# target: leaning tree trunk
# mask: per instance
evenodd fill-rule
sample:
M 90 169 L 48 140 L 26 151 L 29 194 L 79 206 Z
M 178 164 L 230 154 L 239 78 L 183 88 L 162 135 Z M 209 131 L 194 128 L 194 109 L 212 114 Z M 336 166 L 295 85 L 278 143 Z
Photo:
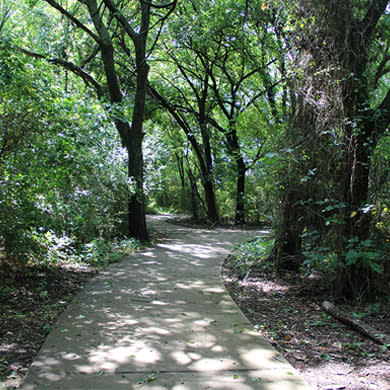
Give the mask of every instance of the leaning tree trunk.
M 203 107 L 202 119 L 199 120 L 200 123 L 202 139 L 204 146 L 203 150 L 194 135 L 189 124 L 179 113 L 174 106 L 155 89 L 151 86 L 148 86 L 156 99 L 160 102 L 163 107 L 165 107 L 180 126 L 190 143 L 199 163 L 199 167 L 201 179 L 201 183 L 203 187 L 205 195 L 206 209 L 208 221 L 215 222 L 219 221 L 213 182 L 212 165 L 212 158 L 209 135 L 207 129 L 204 118 L 204 104 Z

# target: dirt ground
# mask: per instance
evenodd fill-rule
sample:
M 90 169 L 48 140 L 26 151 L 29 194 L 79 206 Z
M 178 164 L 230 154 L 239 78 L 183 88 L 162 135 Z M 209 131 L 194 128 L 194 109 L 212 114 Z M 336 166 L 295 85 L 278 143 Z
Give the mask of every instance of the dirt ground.
M 300 373 L 313 389 L 332 390 L 364 390 L 368 389 L 383 390 L 390 389 L 390 351 L 345 325 L 323 311 L 320 305 L 324 299 L 316 282 L 306 278 L 293 279 L 291 275 L 286 274 L 282 278 L 259 271 L 251 273 L 245 281 L 240 280 L 230 267 L 231 256 L 225 262 L 223 273 L 225 285 L 235 301 L 253 324 Z M 339 308 L 361 319 L 365 323 L 390 336 L 390 302 L 383 299 L 363 305 L 338 305 Z
M 70 301 L 75 294 L 96 272 L 93 268 L 77 266 L 73 267 L 59 266 L 48 269 L 31 269 L 28 275 L 14 274 L 10 275 L 5 269 L 0 269 L 0 389 L 11 389 L 18 388 L 29 367 L 44 341 L 56 319 Z

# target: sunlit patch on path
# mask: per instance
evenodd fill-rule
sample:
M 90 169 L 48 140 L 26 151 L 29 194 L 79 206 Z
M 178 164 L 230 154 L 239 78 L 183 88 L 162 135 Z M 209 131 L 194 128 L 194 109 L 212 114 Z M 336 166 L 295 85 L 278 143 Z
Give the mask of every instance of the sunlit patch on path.
M 55 389 L 180 389 L 185 390 L 216 389 L 266 389 L 285 390 L 306 388 L 301 378 L 251 326 L 225 290 L 220 275 L 220 266 L 234 244 L 251 236 L 263 234 L 256 231 L 191 229 L 167 223 L 161 216 L 149 218 L 150 225 L 159 232 L 164 232 L 167 239 L 154 247 L 128 257 L 120 263 L 111 265 L 86 286 L 60 318 L 55 329 L 51 332 L 31 368 L 22 386 L 22 390 Z

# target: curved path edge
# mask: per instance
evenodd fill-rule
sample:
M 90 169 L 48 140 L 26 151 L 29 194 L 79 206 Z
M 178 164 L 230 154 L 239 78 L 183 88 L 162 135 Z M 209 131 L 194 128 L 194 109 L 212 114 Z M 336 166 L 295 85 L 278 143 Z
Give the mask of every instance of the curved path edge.
M 223 284 L 221 276 L 221 265 L 234 244 L 253 236 L 259 236 L 268 232 L 230 229 L 193 229 L 168 222 L 170 216 L 150 216 L 147 220 L 152 229 L 165 235 L 166 239 L 154 246 L 125 258 L 122 262 L 111 265 L 94 278 L 75 298 L 63 313 L 38 354 L 21 387 L 22 390 L 62 389 L 83 390 L 88 389 L 117 390 L 144 389 L 201 390 L 205 389 L 226 390 L 248 390 L 252 389 L 273 390 L 303 390 L 309 388 L 297 373 L 252 326 L 230 297 Z

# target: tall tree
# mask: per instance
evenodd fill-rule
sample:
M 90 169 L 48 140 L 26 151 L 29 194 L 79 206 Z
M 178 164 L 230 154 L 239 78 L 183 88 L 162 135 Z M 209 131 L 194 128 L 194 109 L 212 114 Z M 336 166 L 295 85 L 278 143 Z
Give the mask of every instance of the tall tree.
M 313 8 L 313 2 L 291 2 L 295 20 L 299 22 L 291 32 L 293 53 L 301 70 L 297 72 L 298 88 L 293 91 L 291 106 L 297 108 L 291 117 L 300 118 L 299 123 L 293 119 L 298 144 L 306 146 L 301 149 L 307 157 L 302 172 L 312 172 L 311 186 L 300 186 L 298 196 L 285 204 L 284 215 L 292 215 L 295 220 L 300 221 L 297 231 L 293 233 L 293 225 L 285 224 L 279 237 L 279 251 L 286 257 L 292 258 L 301 252 L 300 239 L 303 229 L 314 226 L 311 216 L 305 215 L 305 208 L 310 202 L 326 224 L 321 233 L 323 240 L 336 252 L 340 269 L 336 282 L 336 294 L 350 297 L 360 296 L 369 287 L 370 275 L 379 269 L 378 264 L 370 258 L 370 235 L 372 231 L 370 223 L 370 190 L 369 186 L 371 158 L 378 141 L 390 123 L 390 89 L 380 85 L 384 75 L 389 72 L 389 46 L 386 38 L 389 24 L 388 1 L 344 2 L 318 0 Z M 322 158 L 332 162 L 334 169 L 320 175 L 314 172 L 322 165 L 317 150 L 328 144 Z M 321 181 L 331 185 L 332 201 L 323 193 L 322 199 L 313 195 L 313 190 Z M 307 142 L 311 140 L 311 147 Z
M 388 41 L 385 37 L 390 26 L 389 9 L 390 4 L 387 0 L 369 1 L 355 8 L 349 7 L 342 3 L 334 2 L 333 8 L 326 4 L 327 16 L 327 22 L 332 30 L 335 38 L 336 59 L 342 70 L 342 76 L 341 93 L 345 123 L 344 133 L 345 139 L 347 164 L 343 177 L 342 199 L 347 205 L 346 209 L 344 235 L 347 245 L 356 240 L 359 244 L 369 239 L 370 229 L 370 208 L 369 179 L 371 163 L 371 158 L 378 141 L 384 133 L 390 122 L 390 87 L 380 101 L 372 99 L 377 92 L 378 82 L 385 74 L 390 72 L 390 54 Z M 341 291 L 345 294 L 357 295 L 367 287 L 367 280 L 368 276 L 362 266 L 364 260 L 363 255 L 359 258 L 354 260 L 346 258 L 342 254 L 342 259 L 348 266 L 344 268 L 339 280 Z M 348 21 L 346 29 L 344 21 Z
M 201 183 L 203 187 L 208 221 L 217 222 L 219 218 L 217 208 L 214 184 L 212 147 L 211 142 L 211 130 L 207 121 L 207 117 L 214 105 L 210 94 L 209 75 L 204 69 L 213 65 L 209 59 L 194 54 L 194 46 L 207 45 L 193 30 L 200 27 L 191 20 L 194 11 L 198 2 L 194 0 L 187 3 L 180 4 L 179 11 L 180 17 L 173 20 L 169 27 L 171 35 L 167 36 L 160 54 L 160 60 L 164 65 L 158 75 L 158 81 L 154 80 L 152 94 L 173 117 L 182 129 L 191 145 L 198 160 L 201 179 Z M 168 67 L 170 74 L 165 74 Z M 172 71 L 176 77 L 172 78 Z M 213 8 L 213 4 L 207 7 Z
M 197 123 L 198 133 L 192 131 L 188 124 L 185 131 L 190 137 L 190 142 L 197 142 L 196 134 L 199 134 L 201 150 L 197 145 L 194 149 L 203 152 L 200 156 L 201 173 L 209 211 L 217 209 L 209 206 L 215 203 L 212 186 L 214 179 L 210 142 L 213 130 L 221 132 L 226 150 L 236 175 L 236 201 L 235 220 L 238 225 L 245 222 L 245 181 L 247 169 L 260 157 L 261 144 L 252 161 L 248 161 L 242 150 L 242 142 L 239 135 L 240 121 L 247 110 L 263 100 L 265 106 L 273 106 L 272 113 L 277 112 L 275 104 L 273 79 L 277 73 L 276 61 L 270 59 L 270 48 L 272 40 L 266 33 L 269 17 L 256 2 L 247 2 L 218 1 L 211 4 L 206 1 L 193 0 L 179 6 L 180 17 L 170 23 L 171 36 L 167 36 L 167 40 L 160 58 L 170 63 L 169 76 L 166 76 L 167 66 L 163 66 L 159 78 L 159 83 L 164 80 L 165 88 L 164 93 L 160 90 L 160 98 L 170 90 L 169 98 L 166 98 L 166 105 L 182 122 L 184 117 L 192 118 L 192 122 Z M 172 80 L 172 73 L 176 68 L 177 76 Z M 193 12 L 198 15 L 194 21 Z
M 104 88 L 86 69 L 91 68 L 92 72 L 99 74 L 99 70 L 91 66 L 92 60 L 99 62 L 97 57 L 100 53 L 100 59 L 104 71 L 110 105 L 106 107 L 113 113 L 113 119 L 122 141 L 123 146 L 127 148 L 128 158 L 128 172 L 130 188 L 128 207 L 128 225 L 129 235 L 144 241 L 148 237 L 145 218 L 145 200 L 143 186 L 143 157 L 142 148 L 144 111 L 149 69 L 148 61 L 148 35 L 151 28 L 151 19 L 158 28 L 149 47 L 149 51 L 153 49 L 155 42 L 161 34 L 163 25 L 166 19 L 176 6 L 176 0 L 169 3 L 163 3 L 140 0 L 135 4 L 129 5 L 124 0 L 116 3 L 111 0 L 83 0 L 79 2 L 85 6 L 92 21 L 95 31 L 91 29 L 87 20 L 77 4 L 68 10 L 55 0 L 45 0 L 49 5 L 57 10 L 77 28 L 86 34 L 94 44 L 88 54 L 79 59 L 79 65 L 64 59 L 52 58 L 51 62 L 61 65 L 82 77 L 88 84 L 93 86 L 100 97 L 104 98 Z M 130 123 L 127 119 L 125 113 L 129 97 L 126 93 L 134 85 L 135 90 L 133 97 L 132 118 Z M 129 80 L 120 75 L 122 68 L 131 73 L 135 73 L 135 82 L 129 87 Z M 161 10 L 166 10 L 166 14 L 160 15 Z M 128 45 L 132 42 L 132 48 Z

